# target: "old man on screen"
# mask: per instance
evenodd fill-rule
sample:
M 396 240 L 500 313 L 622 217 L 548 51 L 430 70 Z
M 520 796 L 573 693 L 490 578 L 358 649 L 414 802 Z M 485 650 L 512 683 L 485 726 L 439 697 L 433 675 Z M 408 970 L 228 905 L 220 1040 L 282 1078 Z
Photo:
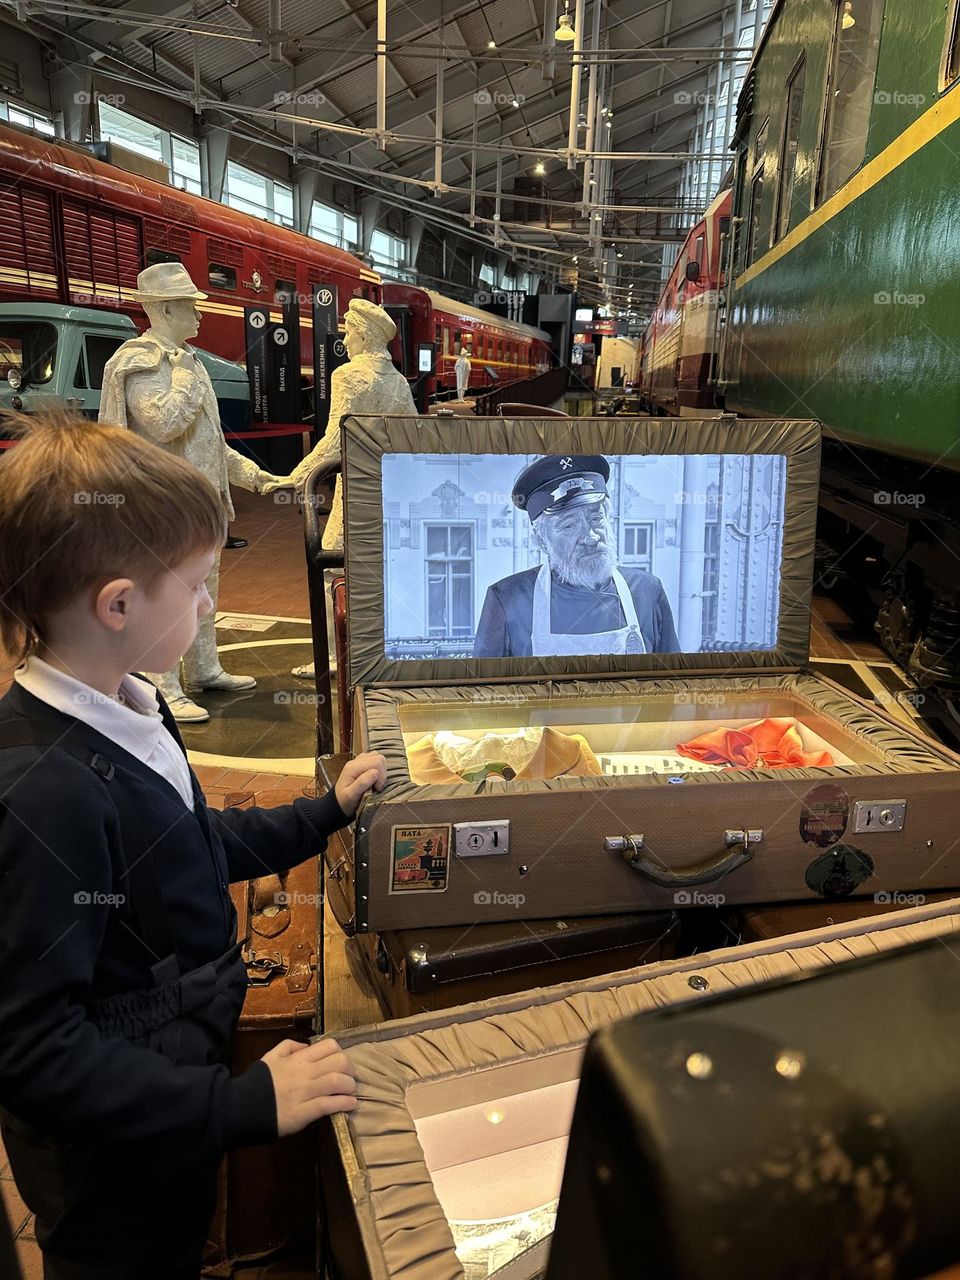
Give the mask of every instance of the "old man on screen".
M 501 579 L 487 589 L 473 651 L 476 657 L 638 654 L 680 650 L 671 608 L 660 580 L 645 570 L 616 564 L 607 485 L 611 468 L 604 456 L 548 456 L 539 459 L 524 469 L 515 482 L 511 501 L 529 515 L 536 539 L 546 555 L 544 564 Z

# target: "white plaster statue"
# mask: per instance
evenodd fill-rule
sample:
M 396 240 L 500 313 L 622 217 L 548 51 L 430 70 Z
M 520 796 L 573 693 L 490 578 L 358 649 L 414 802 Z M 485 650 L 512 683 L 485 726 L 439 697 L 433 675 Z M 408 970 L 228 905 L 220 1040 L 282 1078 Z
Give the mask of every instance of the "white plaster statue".
M 406 378 L 394 365 L 387 347 L 396 334 L 396 325 L 383 308 L 363 298 L 352 298 L 347 308 L 345 342 L 349 361 L 335 370 L 331 378 L 331 400 L 325 434 L 311 452 L 301 461 L 290 475 L 267 486 L 265 492 L 293 483 L 301 494 L 309 475 L 319 464 L 340 458 L 340 427 L 343 417 L 352 414 L 416 414 L 417 410 Z M 343 508 L 341 479 L 338 475 L 330 514 L 324 531 L 323 550 L 343 550 Z
M 235 516 L 229 488 L 231 483 L 258 493 L 282 487 L 282 481 L 227 445 L 221 429 L 218 402 L 208 373 L 186 342 L 198 334 L 200 317 L 195 303 L 208 297 L 196 288 L 185 268 L 179 263 L 156 263 L 138 275 L 137 297 L 151 323 L 145 333 L 124 343 L 105 365 L 98 420 L 127 426 L 155 444 L 195 465 L 220 494 L 229 520 Z M 179 722 L 208 721 L 210 712 L 190 699 L 184 690 L 243 690 L 256 688 L 254 677 L 225 673 L 219 661 L 214 623 L 219 579 L 219 554 L 206 584 L 215 610 L 200 621 L 196 638 L 182 660 L 183 684 L 179 667 L 164 673 L 150 673 Z
M 467 349 L 462 346 L 455 364 L 455 372 L 458 400 L 465 400 L 472 370 L 472 366 Z
M 416 414 L 417 410 L 406 378 L 394 365 L 387 348 L 396 334 L 396 325 L 383 308 L 361 297 L 349 301 L 345 319 L 345 344 L 349 360 L 333 372 L 331 379 L 331 398 L 325 435 L 288 477 L 266 486 L 265 493 L 292 482 L 301 495 L 309 475 L 320 464 L 340 458 L 340 428 L 342 419 L 349 414 Z M 341 478 L 338 473 L 333 501 L 322 539 L 323 550 L 343 550 L 343 507 Z M 292 673 L 299 678 L 314 680 L 314 665 L 295 667 Z

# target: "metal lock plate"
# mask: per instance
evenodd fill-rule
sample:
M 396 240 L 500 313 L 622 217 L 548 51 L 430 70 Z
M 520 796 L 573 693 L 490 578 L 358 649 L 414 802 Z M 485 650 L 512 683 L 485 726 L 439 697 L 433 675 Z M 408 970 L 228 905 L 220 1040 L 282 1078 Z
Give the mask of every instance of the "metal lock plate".
M 495 820 L 486 822 L 466 822 L 454 824 L 454 852 L 458 858 L 482 857 L 496 855 L 504 855 L 509 853 L 510 820 Z
M 900 800 L 860 801 L 855 802 L 853 808 L 853 831 L 858 834 L 871 833 L 900 832 L 904 830 L 907 800 Z

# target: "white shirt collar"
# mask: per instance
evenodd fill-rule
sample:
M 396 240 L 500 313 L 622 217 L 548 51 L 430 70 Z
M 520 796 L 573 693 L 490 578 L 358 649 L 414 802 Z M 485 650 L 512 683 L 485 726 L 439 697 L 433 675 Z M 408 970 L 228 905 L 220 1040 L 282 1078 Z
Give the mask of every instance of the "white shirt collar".
M 117 743 L 131 754 L 141 759 L 156 747 L 163 725 L 158 706 L 156 690 L 151 684 L 130 674 L 124 676 L 116 699 L 108 696 L 32 654 L 14 674 L 14 680 L 29 692 L 57 710 L 80 720 Z
M 194 796 L 190 769 L 183 751 L 164 724 L 159 710 L 157 691 L 149 682 L 129 674 L 123 676 L 116 700 L 32 655 L 15 673 L 14 678 L 21 687 L 54 708 L 87 724 L 152 769 L 174 787 L 189 808 L 194 809 Z

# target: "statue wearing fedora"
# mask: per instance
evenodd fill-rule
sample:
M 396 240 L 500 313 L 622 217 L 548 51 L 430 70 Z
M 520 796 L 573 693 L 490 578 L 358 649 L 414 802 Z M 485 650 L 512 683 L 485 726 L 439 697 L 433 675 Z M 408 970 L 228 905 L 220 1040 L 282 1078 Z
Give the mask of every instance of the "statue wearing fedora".
M 200 317 L 195 303 L 208 297 L 197 289 L 185 268 L 180 263 L 158 263 L 139 273 L 136 295 L 151 324 L 144 333 L 124 343 L 105 365 L 98 420 L 129 427 L 153 443 L 190 462 L 207 477 L 220 495 L 229 520 L 234 516 L 229 484 L 257 492 L 282 486 L 280 480 L 225 444 L 217 400 L 209 375 L 186 342 L 198 334 Z M 150 673 L 178 722 L 208 721 L 210 713 L 191 699 L 184 690 L 243 690 L 256 688 L 254 677 L 226 674 L 219 661 L 214 621 L 219 579 L 219 555 L 206 584 L 215 610 L 200 621 L 196 638 L 182 660 L 183 684 L 179 667 L 166 673 Z

